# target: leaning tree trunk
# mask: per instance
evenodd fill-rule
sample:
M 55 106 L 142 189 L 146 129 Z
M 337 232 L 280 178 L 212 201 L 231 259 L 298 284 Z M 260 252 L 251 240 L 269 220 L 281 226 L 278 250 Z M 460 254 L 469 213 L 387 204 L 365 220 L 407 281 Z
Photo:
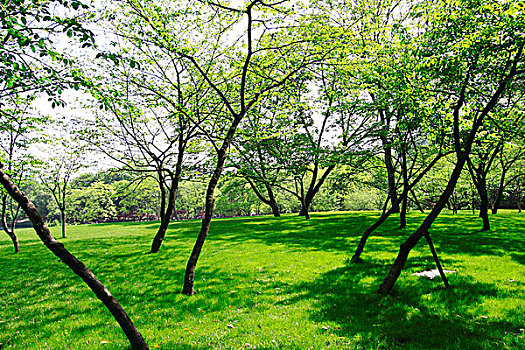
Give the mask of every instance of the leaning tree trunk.
M 267 204 L 271 207 L 272 213 L 274 216 L 275 217 L 280 217 L 280 213 L 278 205 L 276 201 L 275 196 L 272 189 L 269 185 L 265 183 L 265 186 L 267 190 L 269 203 Z
M 7 195 L 4 195 L 2 199 L 2 225 L 3 229 L 10 238 L 12 241 L 14 248 L 14 253 L 19 253 L 19 242 L 14 230 L 15 225 L 13 221 L 13 227 L 10 229 L 8 224 L 7 223 L 6 215 L 7 209 Z
M 161 218 L 161 222 L 157 232 L 152 243 L 152 247 L 151 248 L 150 253 L 158 253 L 166 234 L 169 224 L 171 220 L 171 216 L 174 210 L 175 194 L 176 189 L 172 182 L 172 185 L 169 191 L 168 201 L 168 205 L 167 205 L 165 210 L 162 214 Z
M 272 213 L 274 217 L 280 217 L 280 212 L 279 207 L 275 200 L 275 199 L 271 200 L 269 206 L 271 207 Z
M 190 255 L 186 268 L 182 293 L 189 296 L 194 294 L 194 288 L 195 271 L 201 251 L 209 231 L 213 213 L 214 199 L 214 192 L 220 177 L 222 173 L 227 154 L 227 151 L 231 143 L 237 127 L 243 116 L 241 113 L 235 117 L 229 129 L 221 147 L 217 153 L 217 163 L 210 179 L 206 193 L 204 218 L 202 219 L 201 228 L 195 244 Z
M 378 220 L 366 230 L 362 236 L 358 245 L 351 259 L 351 263 L 357 263 L 362 260 L 360 257 L 363 251 L 366 244 L 367 240 L 373 231 L 379 227 L 391 214 L 395 213 L 397 207 L 399 207 L 399 202 L 408 196 L 408 192 L 412 190 L 413 188 L 424 176 L 443 156 L 443 154 L 438 154 L 420 173 L 408 186 L 404 188 L 402 192 L 395 203 L 388 211 L 384 212 Z
M 448 200 L 452 194 L 466 162 L 471 150 L 474 138 L 482 124 L 483 120 L 496 105 L 511 79 L 518 74 L 517 66 L 523 50 L 523 44 L 522 44 L 513 60 L 509 74 L 500 81 L 497 89 L 476 118 L 474 123 L 464 144 L 462 146 L 460 141 L 459 118 L 460 110 L 464 104 L 465 100 L 466 82 L 462 88 L 459 99 L 454 109 L 454 133 L 454 143 L 457 161 L 448 183 L 444 191 L 435 206 L 419 228 L 401 245 L 400 250 L 388 274 L 380 286 L 378 293 L 385 295 L 389 293 L 398 279 L 410 252 L 413 248 L 424 235 L 428 235 L 428 231 L 431 226 L 445 206 Z
M 65 248 L 63 244 L 57 241 L 51 234 L 44 220 L 32 202 L 23 194 L 3 171 L 0 164 L 0 181 L 11 197 L 20 204 L 21 208 L 25 211 L 32 223 L 35 231 L 46 247 L 50 250 L 76 274 L 83 280 L 103 303 L 117 321 L 127 337 L 133 349 L 149 349 L 142 336 L 124 310 L 108 290 L 87 267 Z
M 172 213 L 173 213 L 175 206 L 175 197 L 178 190 L 179 182 L 182 172 L 182 166 L 184 158 L 184 150 L 186 146 L 186 142 L 184 139 L 182 134 L 180 134 L 179 139 L 177 161 L 174 173 L 167 171 L 171 178 L 171 185 L 169 188 L 167 199 L 167 207 L 166 204 L 166 199 L 164 183 L 163 184 L 164 179 L 161 169 L 159 173 L 159 185 L 163 196 L 161 206 L 161 223 L 152 243 L 150 253 L 157 253 L 160 249 L 170 222 Z
M 445 190 L 432 210 L 418 229 L 401 245 L 399 253 L 390 270 L 390 271 L 382 283 L 379 288 L 379 293 L 385 295 L 389 293 L 398 279 L 411 251 L 423 236 L 428 236 L 428 231 L 446 204 L 453 192 L 466 160 L 464 156 L 458 157 L 457 162 Z
M 411 196 L 412 194 L 412 199 L 414 203 L 417 207 L 420 212 L 423 213 L 425 212 L 421 204 L 417 198 L 416 194 L 414 192 L 412 188 L 410 191 Z

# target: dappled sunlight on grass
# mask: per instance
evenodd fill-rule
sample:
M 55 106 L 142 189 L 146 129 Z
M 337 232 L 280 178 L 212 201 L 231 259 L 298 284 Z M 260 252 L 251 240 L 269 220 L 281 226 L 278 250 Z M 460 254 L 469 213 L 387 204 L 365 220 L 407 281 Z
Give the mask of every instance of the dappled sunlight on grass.
M 314 213 L 309 221 L 291 214 L 278 218 L 266 216 L 214 220 L 197 268 L 195 286 L 197 294 L 189 298 L 180 294 L 185 266 L 200 226 L 200 220 L 172 222 L 159 254 L 147 254 L 158 222 L 69 226 L 68 238 L 60 240 L 90 268 L 108 288 L 130 315 L 152 348 L 171 349 L 235 349 L 250 347 L 260 349 L 352 349 L 357 348 L 376 349 L 464 349 L 525 348 L 523 331 L 525 314 L 524 217 L 506 211 L 492 216 L 493 232 L 479 232 L 480 219 L 468 213 L 442 215 L 430 231 L 445 269 L 457 271 L 447 276 L 453 287 L 445 291 L 439 278 L 432 280 L 410 275 L 414 272 L 436 268 L 424 240 L 414 249 L 391 296 L 382 297 L 375 293 L 402 243 L 424 218 L 424 214 L 409 213 L 409 228 L 398 230 L 398 216 L 393 216 L 369 238 L 360 265 L 347 262 L 363 231 L 379 217 L 379 212 Z M 3 307 L 0 313 L 0 341 L 3 349 L 110 349 L 127 348 L 127 341 L 109 313 L 85 285 L 42 245 L 31 230 L 19 230 L 21 254 L 12 254 L 8 236 L 0 238 L 0 299 Z M 55 236 L 59 236 L 58 228 L 53 228 Z

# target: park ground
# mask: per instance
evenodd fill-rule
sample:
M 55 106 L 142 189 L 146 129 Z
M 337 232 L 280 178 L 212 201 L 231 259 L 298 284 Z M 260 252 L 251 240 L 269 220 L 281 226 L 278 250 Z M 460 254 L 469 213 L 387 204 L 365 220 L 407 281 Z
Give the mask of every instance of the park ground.
M 525 215 L 506 210 L 491 216 L 493 231 L 479 232 L 481 220 L 467 211 L 459 214 L 443 213 L 433 226 L 431 233 L 445 269 L 457 272 L 448 276 L 451 287 L 445 291 L 439 278 L 432 280 L 411 275 L 415 272 L 433 269 L 434 264 L 426 244 L 422 240 L 411 255 L 404 271 L 390 296 L 382 297 L 376 291 L 394 259 L 400 244 L 424 218 L 424 214 L 410 213 L 407 229 L 397 229 L 397 217 L 392 217 L 369 239 L 361 264 L 350 264 L 349 260 L 361 234 L 379 216 L 378 212 L 313 213 L 311 221 L 292 215 L 275 218 L 266 216 L 214 220 L 197 268 L 196 285 L 197 294 L 191 297 L 180 295 L 185 265 L 198 231 L 200 221 L 173 222 L 159 254 L 147 254 L 158 222 L 68 226 L 68 238 L 60 240 L 98 276 L 130 315 L 152 349 L 480 349 L 525 349 Z M 0 237 L 0 349 L 126 349 L 129 343 L 109 313 L 81 280 L 46 249 L 31 229 L 20 229 L 19 233 L 21 253 L 14 255 L 7 235 Z M 54 236 L 60 236 L 58 228 L 52 228 Z

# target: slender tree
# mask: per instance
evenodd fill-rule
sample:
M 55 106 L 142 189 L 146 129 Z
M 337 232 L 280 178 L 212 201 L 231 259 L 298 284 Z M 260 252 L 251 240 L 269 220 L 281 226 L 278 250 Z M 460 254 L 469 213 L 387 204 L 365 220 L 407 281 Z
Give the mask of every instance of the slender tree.
M 46 119 L 37 115 L 31 110 L 30 106 L 35 97 L 32 93 L 23 98 L 12 96 L 8 97 L 4 100 L 4 104 L 0 110 L 0 159 L 6 166 L 5 171 L 15 179 L 17 186 L 26 185 L 29 180 L 28 173 L 37 160 L 28 152 L 30 146 L 34 146 L 38 141 L 37 133 L 41 126 L 45 123 Z M 18 239 L 15 233 L 16 222 L 19 218 L 20 212 L 20 207 L 7 193 L 2 191 L 1 194 L 1 214 L 2 228 L 12 241 L 15 253 L 19 253 L 19 244 Z
M 41 182 L 44 186 L 51 194 L 57 207 L 60 212 L 60 218 L 62 238 L 66 238 L 67 199 L 71 192 L 71 182 L 74 176 L 81 168 L 86 166 L 86 162 L 83 158 L 82 150 L 69 145 L 63 140 L 62 148 L 60 151 L 57 142 L 53 145 L 55 156 L 51 157 L 47 162 L 47 167 L 41 172 L 40 177 Z

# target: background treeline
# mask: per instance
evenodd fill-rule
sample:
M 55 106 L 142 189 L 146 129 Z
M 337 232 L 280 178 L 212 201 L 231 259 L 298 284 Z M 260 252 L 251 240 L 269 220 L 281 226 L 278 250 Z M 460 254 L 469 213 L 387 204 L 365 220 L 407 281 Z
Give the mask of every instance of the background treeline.
M 116 169 L 108 169 L 93 173 L 89 172 L 79 175 L 72 180 L 67 198 L 68 215 L 65 220 L 70 224 L 105 222 L 158 220 L 160 213 L 160 194 L 156 179 Z M 311 204 L 311 211 L 380 210 L 384 208 L 388 192 L 386 171 L 378 157 L 375 163 L 370 160 L 365 170 L 357 174 L 348 174 L 344 166 L 335 168 Z M 273 214 L 271 208 L 259 199 L 247 180 L 234 171 L 227 174 L 220 182 L 217 188 L 215 208 L 215 217 L 223 217 Z M 518 162 L 506 175 L 506 185 L 503 190 L 500 202 L 496 204 L 500 188 L 501 167 L 496 165 L 488 175 L 487 183 L 491 209 L 495 213 L 498 208 L 515 209 L 520 211 L 524 198 L 525 174 L 520 173 L 522 163 Z M 409 210 L 426 210 L 431 209 L 446 184 L 446 175 L 452 163 L 446 159 L 436 165 L 435 169 L 427 175 L 427 180 L 416 187 L 409 198 Z M 175 206 L 171 217 L 176 220 L 187 219 L 201 219 L 204 206 L 205 183 L 196 181 L 182 181 L 175 197 Z M 23 189 L 51 225 L 58 225 L 61 219 L 60 212 L 52 195 L 43 184 L 35 182 Z M 479 196 L 468 172 L 464 171 L 456 189 L 448 204 L 448 210 L 478 210 L 480 205 Z M 301 205 L 296 198 L 291 197 L 282 189 L 276 192 L 276 200 L 280 213 L 299 213 Z M 18 226 L 23 226 L 27 219 L 21 219 Z

